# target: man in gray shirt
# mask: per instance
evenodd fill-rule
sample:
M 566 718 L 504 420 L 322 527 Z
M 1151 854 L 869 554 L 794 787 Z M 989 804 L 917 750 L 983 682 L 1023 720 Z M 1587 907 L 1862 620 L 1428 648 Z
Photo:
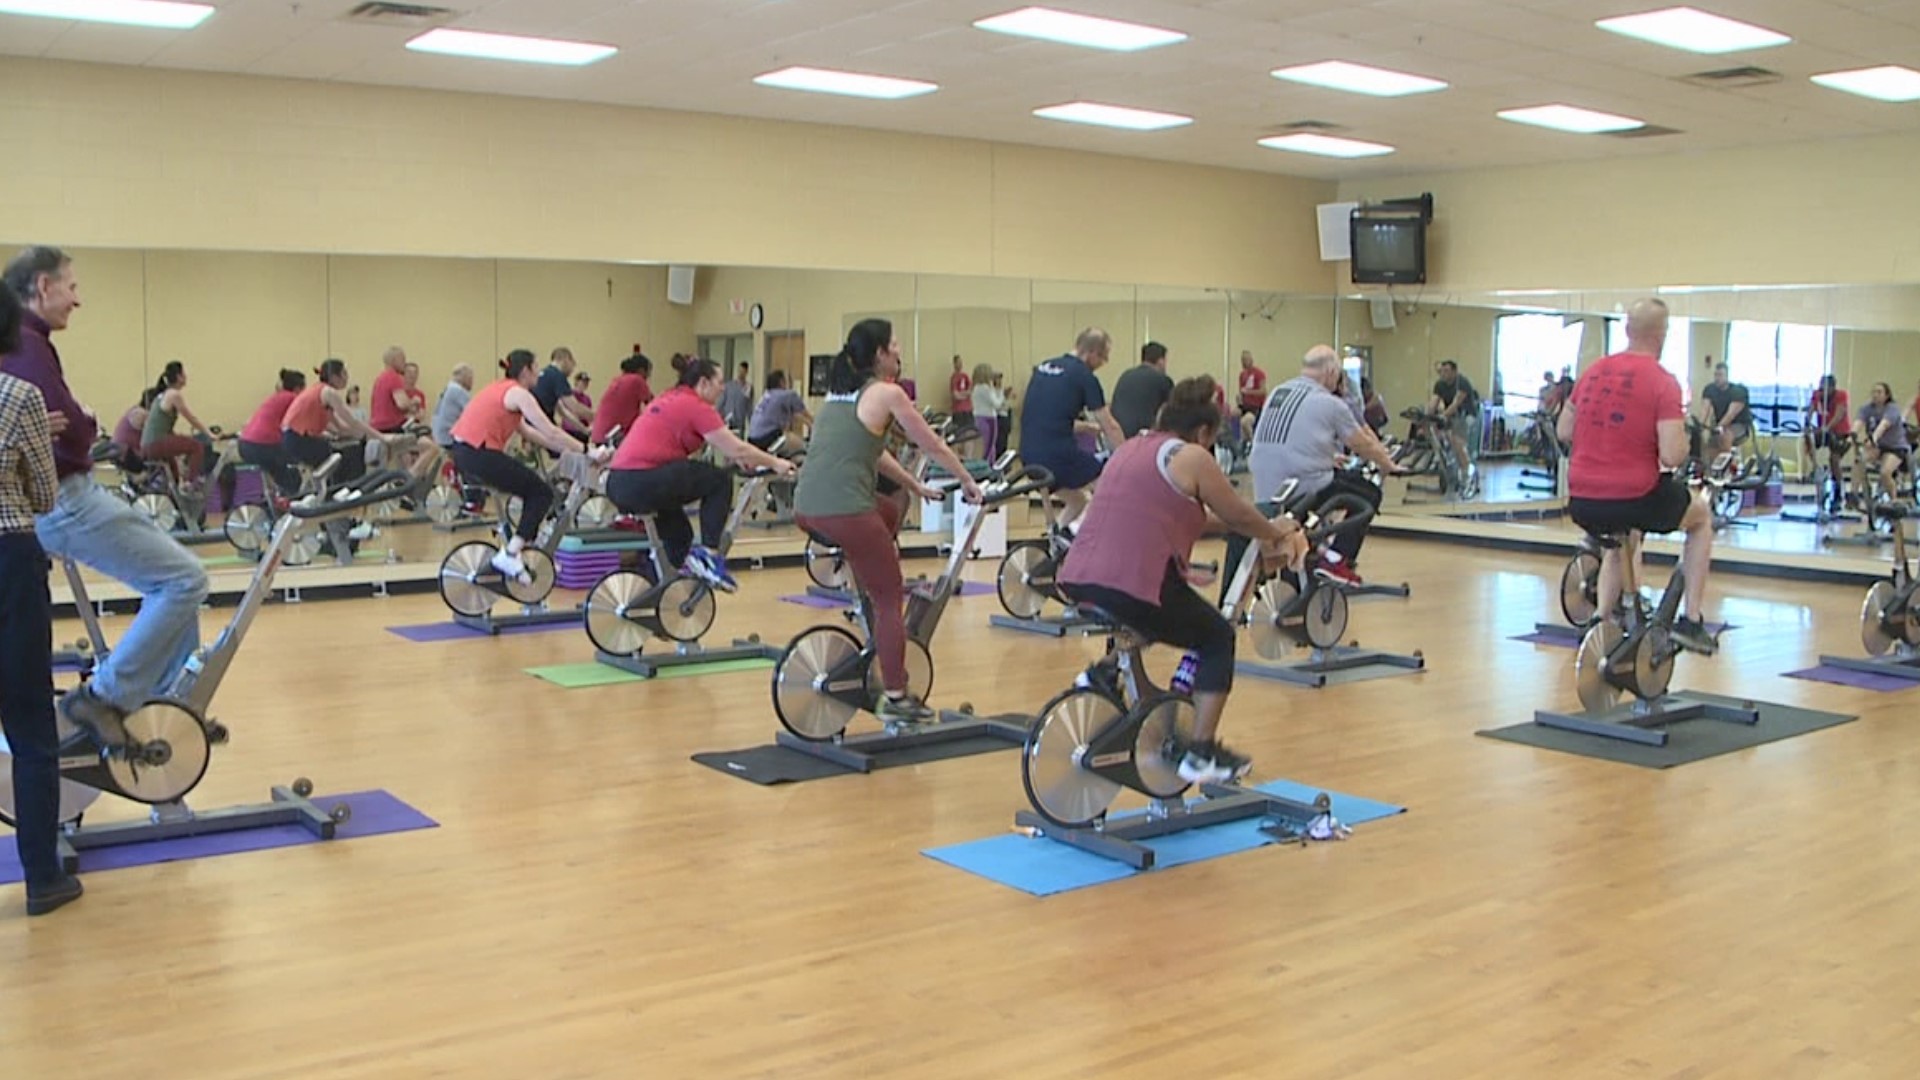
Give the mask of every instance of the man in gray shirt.
M 451 379 L 437 402 L 431 421 L 431 431 L 434 442 L 444 448 L 450 448 L 453 442 L 451 430 L 470 401 L 474 374 L 470 365 L 462 364 L 453 369 Z
M 718 410 L 729 429 L 741 434 L 745 431 L 750 418 L 753 396 L 749 380 L 750 366 L 743 362 L 738 367 L 737 377 L 724 384 Z
M 1358 495 L 1377 511 L 1382 501 L 1381 487 L 1337 465 L 1347 449 L 1392 475 L 1402 472 L 1370 428 L 1356 419 L 1347 402 L 1335 393 L 1343 374 L 1339 358 L 1331 347 L 1318 344 L 1304 355 L 1301 374 L 1275 388 L 1267 398 L 1254 429 L 1250 461 L 1254 499 L 1264 512 L 1275 513 L 1272 501 L 1285 481 L 1298 480 L 1292 506 L 1312 512 L 1340 493 Z M 1338 537 L 1320 567 L 1341 580 L 1360 583 L 1354 568 L 1365 535 L 1363 531 Z M 1229 545 L 1227 567 L 1235 566 L 1246 541 L 1237 537 Z
M 1166 374 L 1167 348 L 1156 342 L 1149 342 L 1142 348 L 1140 364 L 1121 375 L 1111 395 L 1110 410 L 1123 435 L 1128 438 L 1152 427 L 1160 409 L 1170 396 L 1175 382 Z

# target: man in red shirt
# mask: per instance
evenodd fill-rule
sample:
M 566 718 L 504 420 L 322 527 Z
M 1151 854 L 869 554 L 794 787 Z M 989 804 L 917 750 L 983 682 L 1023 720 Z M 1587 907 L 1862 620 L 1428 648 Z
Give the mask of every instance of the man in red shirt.
M 399 433 L 418 409 L 406 390 L 405 373 L 408 363 L 405 350 L 395 345 L 386 350 L 382 357 L 382 369 L 373 381 L 369 406 L 369 425 L 381 434 Z
M 1572 445 L 1568 474 L 1570 518 L 1590 533 L 1634 531 L 1636 550 L 1638 533 L 1685 531 L 1683 554 L 1685 617 L 1676 619 L 1671 632 L 1676 643 L 1707 656 L 1718 647 L 1705 625 L 1703 605 L 1713 537 L 1712 516 L 1704 496 L 1692 493 L 1672 472 L 1686 462 L 1688 449 L 1681 389 L 1675 377 L 1659 365 L 1670 321 L 1667 306 L 1656 298 L 1636 301 L 1627 313 L 1627 351 L 1602 358 L 1582 374 L 1558 422 L 1558 436 Z M 1611 618 L 1618 608 L 1623 586 L 1622 548 L 1608 548 L 1604 555 L 1599 580 L 1599 610 Z
M 1240 412 L 1259 415 L 1263 409 L 1267 392 L 1267 374 L 1255 364 L 1253 353 L 1243 350 L 1240 357 L 1241 370 L 1238 377 L 1239 399 Z
M 1827 499 L 1834 514 L 1841 511 L 1843 504 L 1842 470 L 1845 456 L 1851 443 L 1851 411 L 1848 391 L 1837 388 L 1835 377 L 1830 374 L 1823 376 L 1807 407 L 1808 420 L 1804 440 L 1806 452 L 1803 460 L 1811 463 L 1816 452 L 1825 449 L 1828 455 L 1830 492 L 1816 492 L 1816 499 Z

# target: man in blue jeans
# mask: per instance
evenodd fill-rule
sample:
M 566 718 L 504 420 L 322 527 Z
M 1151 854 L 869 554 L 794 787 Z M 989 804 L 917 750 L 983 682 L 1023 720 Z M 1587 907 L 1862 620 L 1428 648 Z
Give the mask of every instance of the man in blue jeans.
M 122 718 L 164 689 L 199 645 L 197 611 L 209 591 L 206 575 L 198 560 L 148 519 L 92 482 L 90 451 L 98 427 L 94 414 L 72 396 L 50 335 L 66 328 L 72 312 L 80 306 L 71 260 L 59 249 L 37 245 L 23 251 L 6 266 L 0 280 L 25 306 L 18 345 L 0 358 L 0 371 L 38 387 L 58 433 L 53 438 L 53 454 L 59 485 L 53 511 L 39 518 L 36 529 L 41 545 L 53 556 L 72 559 L 126 584 L 142 595 L 138 615 L 84 688 L 61 697 L 60 717 L 92 737 L 106 753 L 122 749 L 128 741 Z

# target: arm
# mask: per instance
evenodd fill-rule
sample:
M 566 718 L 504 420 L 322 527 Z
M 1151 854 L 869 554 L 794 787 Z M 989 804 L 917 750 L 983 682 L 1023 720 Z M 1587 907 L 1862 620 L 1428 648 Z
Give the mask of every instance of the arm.
M 521 419 L 519 431 L 526 438 L 557 452 L 584 452 L 584 445 L 564 432 L 548 419 L 533 395 L 523 387 L 515 386 L 505 394 L 504 404 L 507 409 L 519 412 Z
M 58 489 L 58 481 L 52 453 L 52 438 L 48 414 L 43 396 L 37 388 L 22 382 L 20 429 L 16 435 L 16 442 L 22 453 L 26 496 L 35 514 L 46 514 L 53 510 Z
M 1092 411 L 1094 418 L 1107 442 L 1109 450 L 1116 449 L 1125 441 L 1125 437 L 1116 421 L 1114 420 L 1108 407 L 1102 406 Z
M 412 415 L 416 410 L 412 399 L 403 386 L 392 391 L 391 396 L 394 406 L 404 415 Z
M 1288 565 L 1297 570 L 1303 566 L 1307 545 L 1305 535 L 1298 523 L 1285 515 L 1269 520 L 1233 488 L 1211 454 L 1199 446 L 1189 446 L 1177 452 L 1169 468 L 1182 483 L 1192 483 L 1194 495 L 1206 506 L 1210 513 L 1239 533 L 1270 547 L 1277 547 Z
M 1747 401 L 1742 397 L 1735 395 L 1721 421 L 1722 426 L 1732 426 L 1738 423 L 1744 423 L 1739 418 L 1745 415 L 1747 411 Z
M 1570 397 L 1562 406 L 1560 414 L 1556 424 L 1556 435 L 1561 444 L 1571 444 L 1575 428 L 1576 409 Z
M 883 451 L 877 463 L 877 470 L 880 475 L 894 482 L 904 489 L 923 498 L 936 499 L 941 498 L 941 493 L 925 484 L 915 477 L 889 452 Z
M 342 435 L 356 435 L 371 439 L 384 441 L 386 437 L 352 414 L 346 405 L 344 395 L 330 385 L 321 390 L 322 400 L 329 410 L 331 428 Z
M 793 463 L 763 451 L 743 440 L 728 428 L 720 427 L 705 435 L 703 440 L 738 466 L 769 470 L 782 475 L 791 474 L 794 470 Z
M 186 419 L 192 427 L 207 437 L 211 438 L 213 433 L 193 412 L 188 405 L 183 393 L 178 390 L 168 391 L 172 397 L 175 410 L 180 417 Z
M 883 385 L 868 392 L 904 430 L 909 438 L 921 448 L 931 459 L 960 481 L 962 488 L 969 498 L 978 499 L 982 493 L 956 454 L 938 434 L 934 432 L 903 390 L 895 386 Z M 861 403 L 863 414 L 867 403 L 864 398 Z
M 1362 424 L 1344 439 L 1345 444 L 1357 454 L 1380 468 L 1385 475 L 1391 475 L 1400 471 L 1383 444 L 1368 426 Z
M 1688 457 L 1688 440 L 1686 434 L 1684 420 L 1676 419 L 1657 421 L 1658 454 L 1662 468 L 1674 469 L 1685 463 Z

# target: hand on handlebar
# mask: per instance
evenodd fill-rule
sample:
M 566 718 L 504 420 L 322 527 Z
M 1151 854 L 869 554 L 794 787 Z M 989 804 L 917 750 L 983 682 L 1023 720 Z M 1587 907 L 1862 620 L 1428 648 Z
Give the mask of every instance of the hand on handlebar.
M 590 447 L 585 455 L 596 465 L 605 465 L 610 461 L 615 451 L 613 447 L 605 445 Z
M 967 502 L 978 506 L 984 501 L 985 495 L 983 490 L 978 483 L 969 476 L 962 479 L 960 485 L 963 496 Z
M 1298 573 L 1304 570 L 1308 544 L 1304 530 L 1297 528 L 1280 541 L 1262 541 L 1262 557 L 1271 565 L 1277 565 Z
M 773 475 L 783 477 L 791 477 L 797 472 L 798 466 L 794 461 L 788 459 L 780 458 L 765 470 Z

